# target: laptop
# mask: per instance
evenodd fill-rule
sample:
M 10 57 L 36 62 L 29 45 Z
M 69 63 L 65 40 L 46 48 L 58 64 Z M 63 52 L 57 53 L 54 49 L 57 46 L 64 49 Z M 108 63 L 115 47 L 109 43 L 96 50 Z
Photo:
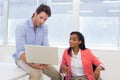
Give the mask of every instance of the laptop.
M 26 60 L 27 62 L 31 63 L 35 63 L 46 64 L 57 65 L 58 63 L 58 48 L 54 47 L 45 46 L 33 45 L 25 45 Z

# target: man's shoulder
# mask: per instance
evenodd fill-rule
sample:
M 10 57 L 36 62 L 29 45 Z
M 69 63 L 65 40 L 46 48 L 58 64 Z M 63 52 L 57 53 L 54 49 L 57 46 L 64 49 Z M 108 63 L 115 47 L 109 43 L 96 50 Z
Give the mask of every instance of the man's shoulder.
M 29 20 L 25 20 L 17 24 L 17 27 L 24 27 L 29 25 Z
M 21 22 L 17 24 L 19 25 L 26 25 L 31 21 L 29 20 L 24 20 Z
M 46 29 L 48 27 L 46 26 L 48 25 L 44 24 L 40 27 Z
M 48 31 L 48 28 L 46 24 L 44 24 L 40 27 L 45 31 Z

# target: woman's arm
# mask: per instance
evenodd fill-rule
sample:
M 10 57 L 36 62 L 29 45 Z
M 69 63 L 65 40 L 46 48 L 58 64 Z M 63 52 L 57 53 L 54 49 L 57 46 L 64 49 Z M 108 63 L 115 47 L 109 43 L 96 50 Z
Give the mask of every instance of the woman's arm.
M 95 80 L 100 80 L 100 68 L 101 67 L 97 66 L 94 71 L 94 74 Z
M 105 69 L 103 65 L 102 64 L 98 66 L 95 66 L 93 63 L 93 69 L 95 80 L 100 80 L 100 71 Z

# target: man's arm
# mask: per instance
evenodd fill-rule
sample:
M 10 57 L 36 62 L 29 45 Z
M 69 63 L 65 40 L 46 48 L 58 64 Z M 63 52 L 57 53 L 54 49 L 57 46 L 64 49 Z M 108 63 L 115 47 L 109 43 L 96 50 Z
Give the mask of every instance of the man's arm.
M 24 26 L 26 25 L 22 24 L 18 24 L 16 27 L 15 33 L 16 43 L 16 53 L 18 58 L 20 58 L 20 57 L 25 51 L 24 47 L 25 43 L 25 31 Z

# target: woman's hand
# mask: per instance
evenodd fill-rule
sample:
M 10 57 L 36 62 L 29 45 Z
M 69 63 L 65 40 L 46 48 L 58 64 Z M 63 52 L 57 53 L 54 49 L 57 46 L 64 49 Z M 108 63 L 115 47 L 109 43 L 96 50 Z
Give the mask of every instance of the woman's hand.
M 94 72 L 94 74 L 95 80 L 99 80 L 100 76 L 100 71 L 101 69 L 99 65 L 98 68 L 97 66 Z
M 67 66 L 66 65 L 62 65 L 60 69 L 60 72 L 63 74 L 67 75 L 69 71 Z

